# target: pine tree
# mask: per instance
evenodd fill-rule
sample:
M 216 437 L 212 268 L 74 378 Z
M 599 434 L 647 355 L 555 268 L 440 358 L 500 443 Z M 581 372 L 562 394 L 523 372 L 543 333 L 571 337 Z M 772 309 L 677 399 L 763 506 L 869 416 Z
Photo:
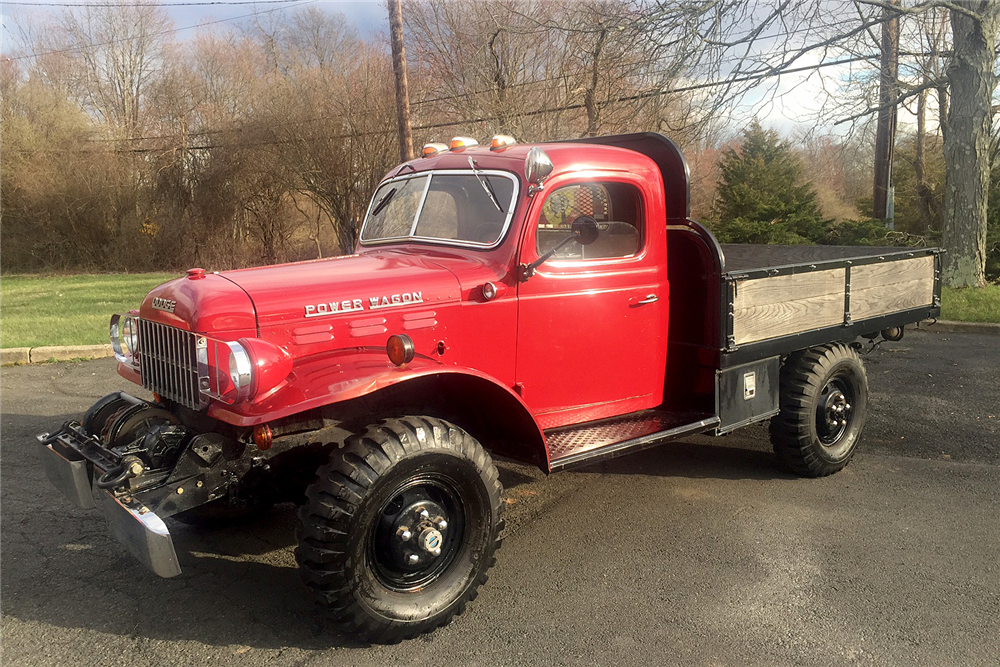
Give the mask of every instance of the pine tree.
M 824 235 L 826 222 L 822 217 L 812 185 L 803 179 L 801 163 L 789 145 L 781 141 L 776 131 L 763 129 L 755 120 L 744 132 L 740 147 L 726 150 L 720 162 L 721 173 L 714 210 L 714 230 L 721 241 L 739 243 L 767 243 L 808 244 L 820 241 Z

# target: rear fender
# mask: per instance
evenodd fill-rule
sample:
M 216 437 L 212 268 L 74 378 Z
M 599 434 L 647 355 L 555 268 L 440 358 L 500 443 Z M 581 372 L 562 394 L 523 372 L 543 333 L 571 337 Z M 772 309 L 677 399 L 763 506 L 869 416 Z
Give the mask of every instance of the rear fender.
M 353 348 L 308 358 L 297 362 L 283 384 L 265 396 L 250 402 L 227 405 L 214 401 L 209 408 L 209 416 L 239 427 L 247 427 L 280 420 L 310 411 L 322 410 L 332 418 L 349 419 L 356 415 L 423 414 L 442 417 L 461 425 L 493 453 L 517 460 L 532 463 L 548 471 L 548 457 L 541 429 L 527 406 L 517 394 L 494 378 L 473 369 L 444 365 L 434 358 L 419 355 L 409 363 L 397 367 L 389 360 L 383 348 Z

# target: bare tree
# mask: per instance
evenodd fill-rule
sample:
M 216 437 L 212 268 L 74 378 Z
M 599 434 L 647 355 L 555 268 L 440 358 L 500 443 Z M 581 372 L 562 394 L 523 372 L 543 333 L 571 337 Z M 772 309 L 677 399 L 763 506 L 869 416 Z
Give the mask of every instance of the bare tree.
M 943 243 L 949 251 L 944 260 L 944 279 L 951 286 L 985 286 L 985 268 L 988 194 L 990 178 L 990 154 L 993 149 L 992 124 L 992 98 L 997 85 L 995 70 L 997 40 L 1000 33 L 1000 3 L 996 0 L 982 0 L 949 7 L 953 38 L 953 54 L 948 67 L 948 78 L 951 92 L 944 138 L 944 151 L 946 160 L 945 213 Z
M 920 0 L 899 5 L 889 0 L 772 0 L 766 4 L 746 0 L 726 0 L 710 3 L 658 3 L 649 16 L 670 15 L 687 8 L 691 15 L 690 28 L 705 44 L 694 56 L 710 77 L 713 73 L 721 81 L 719 99 L 727 105 L 764 80 L 796 70 L 801 64 L 815 68 L 829 62 L 853 68 L 847 79 L 859 90 L 871 90 L 876 27 L 887 19 L 921 17 L 942 9 L 950 14 L 952 43 L 945 77 L 934 76 L 915 81 L 899 80 L 899 95 L 888 103 L 897 105 L 930 89 L 938 89 L 943 125 L 946 163 L 945 222 L 942 242 L 946 249 L 944 281 L 952 286 L 984 285 L 986 214 L 990 158 L 993 141 L 991 137 L 992 102 L 997 83 L 997 35 L 1000 30 L 1000 0 L 957 2 L 949 0 Z M 826 107 L 827 117 L 843 122 L 868 119 L 883 107 L 868 94 L 844 98 L 842 88 L 829 91 L 836 105 Z
M 139 136 L 147 94 L 152 83 L 162 68 L 164 50 L 172 24 L 163 9 L 147 3 L 136 2 L 89 6 L 64 12 L 44 43 L 42 48 L 57 51 L 72 64 L 70 71 L 72 89 L 81 105 L 90 112 L 95 114 L 126 138 Z

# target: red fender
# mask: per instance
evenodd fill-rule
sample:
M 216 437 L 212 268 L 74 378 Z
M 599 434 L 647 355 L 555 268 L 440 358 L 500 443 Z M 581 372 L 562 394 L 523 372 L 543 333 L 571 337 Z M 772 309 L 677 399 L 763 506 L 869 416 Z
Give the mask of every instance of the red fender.
M 539 443 L 545 442 L 542 430 L 531 411 L 518 394 L 492 377 L 474 369 L 444 365 L 431 357 L 417 356 L 412 362 L 399 366 L 393 365 L 382 348 L 351 348 L 318 355 L 297 361 L 283 383 L 267 394 L 252 401 L 230 405 L 213 401 L 208 410 L 209 416 L 235 426 L 248 427 L 289 416 L 308 410 L 357 398 L 415 379 L 446 375 L 461 375 L 487 382 L 515 401 L 537 430 Z

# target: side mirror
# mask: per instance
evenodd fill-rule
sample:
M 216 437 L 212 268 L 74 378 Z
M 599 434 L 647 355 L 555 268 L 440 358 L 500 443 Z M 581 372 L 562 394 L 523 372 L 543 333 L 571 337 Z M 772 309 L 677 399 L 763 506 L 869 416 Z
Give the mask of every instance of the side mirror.
M 552 257 L 558 250 L 572 241 L 584 246 L 589 245 L 597 240 L 600 233 L 595 218 L 588 216 L 580 216 L 571 223 L 570 234 L 547 252 L 530 264 L 520 266 L 520 281 L 525 282 L 534 274 L 537 267 Z
M 580 216 L 575 219 L 571 225 L 571 232 L 578 244 L 585 246 L 592 244 L 598 239 L 600 232 L 596 221 L 593 217 L 587 216 Z

